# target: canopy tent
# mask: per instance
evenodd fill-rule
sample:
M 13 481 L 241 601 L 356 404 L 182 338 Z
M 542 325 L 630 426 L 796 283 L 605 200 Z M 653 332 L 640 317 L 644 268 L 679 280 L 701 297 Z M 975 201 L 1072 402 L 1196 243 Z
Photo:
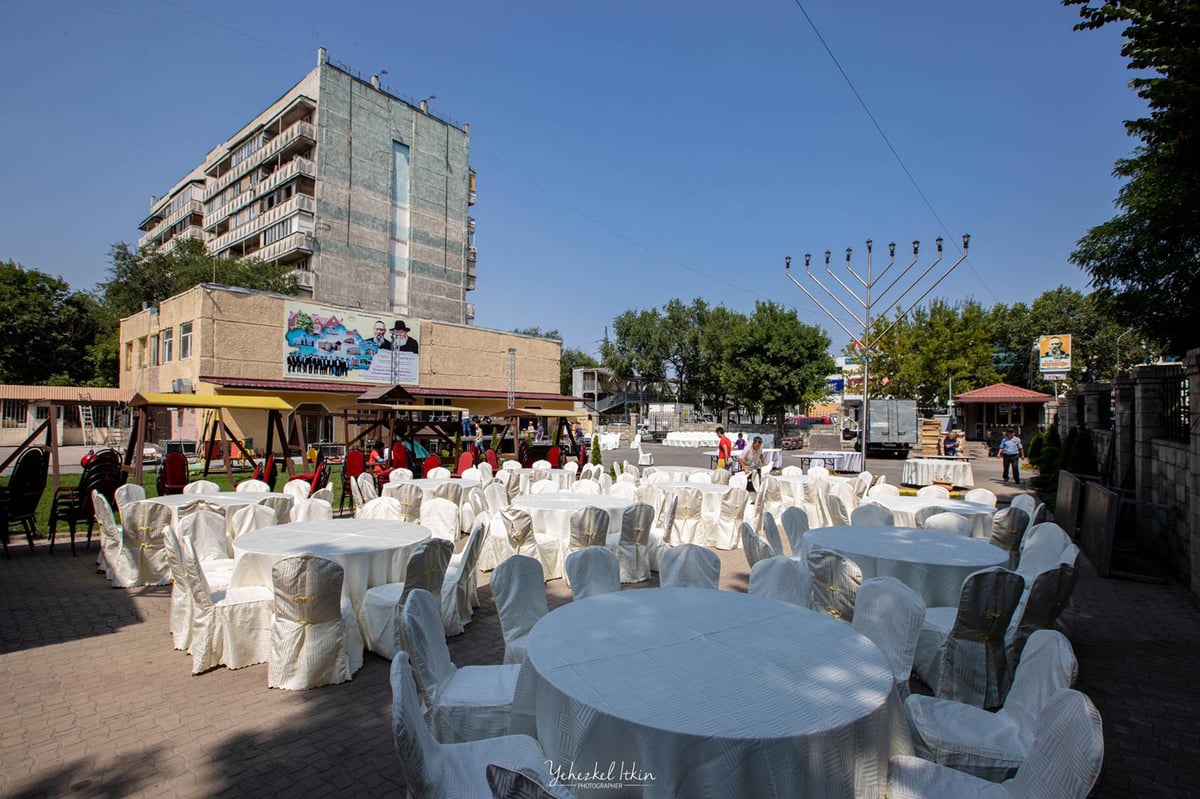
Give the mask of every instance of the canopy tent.
M 137 393 L 128 403 L 135 410 L 134 433 L 130 438 L 125 457 L 125 469 L 133 473 L 133 480 L 140 484 L 142 479 L 142 454 L 150 415 L 154 408 L 186 408 L 212 410 L 213 417 L 207 431 L 207 441 L 203 448 L 204 475 L 209 474 L 214 447 L 219 443 L 219 451 L 228 455 L 233 454 L 229 444 L 237 439 L 222 416 L 222 412 L 235 410 L 266 411 L 268 415 L 266 448 L 262 451 L 267 455 L 273 452 L 276 433 L 283 450 L 282 454 L 290 476 L 295 472 L 286 451 L 286 436 L 282 415 L 292 410 L 292 406 L 279 397 L 263 395 L 195 395 L 164 393 Z M 231 457 L 223 457 L 224 471 L 232 484 Z M 258 465 L 252 455 L 243 451 L 254 467 Z
M 512 455 L 518 458 L 521 424 L 526 421 L 555 419 L 553 431 L 548 431 L 552 443 L 545 446 L 558 445 L 568 456 L 578 456 L 578 450 L 569 419 L 587 419 L 588 413 L 581 411 L 576 411 L 534 408 L 517 408 L 511 407 L 492 415 L 504 419 L 505 423 L 500 433 L 501 449 L 511 427 L 513 439 Z

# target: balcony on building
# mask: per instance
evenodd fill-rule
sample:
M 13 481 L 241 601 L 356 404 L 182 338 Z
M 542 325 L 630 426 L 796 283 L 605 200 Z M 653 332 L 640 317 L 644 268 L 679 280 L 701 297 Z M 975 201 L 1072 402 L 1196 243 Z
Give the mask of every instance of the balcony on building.
M 205 171 L 210 180 L 203 196 L 206 203 L 210 203 L 232 185 L 253 172 L 257 168 L 273 160 L 284 161 L 298 154 L 311 151 L 316 143 L 316 129 L 314 123 L 316 104 L 311 99 L 302 96 L 297 98 L 271 120 L 248 131 L 228 148 L 219 159 L 208 165 Z M 218 213 L 229 200 L 209 209 L 213 213 Z

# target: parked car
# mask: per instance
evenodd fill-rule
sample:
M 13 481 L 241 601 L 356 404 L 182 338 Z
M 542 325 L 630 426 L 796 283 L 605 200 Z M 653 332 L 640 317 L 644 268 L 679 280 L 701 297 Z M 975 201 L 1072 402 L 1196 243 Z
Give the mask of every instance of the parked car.
M 146 444 L 142 450 L 142 461 L 143 465 L 157 465 L 161 463 L 163 458 L 163 454 L 159 448 L 152 444 Z

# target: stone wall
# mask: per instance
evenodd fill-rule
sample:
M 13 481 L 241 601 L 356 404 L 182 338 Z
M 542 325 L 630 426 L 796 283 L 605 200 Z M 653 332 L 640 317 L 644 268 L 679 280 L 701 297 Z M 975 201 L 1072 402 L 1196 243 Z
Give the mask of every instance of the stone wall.
M 1190 538 L 1188 480 L 1189 447 L 1186 442 L 1155 440 L 1151 448 L 1152 476 L 1148 499 L 1151 522 L 1147 548 L 1155 561 L 1165 564 L 1173 575 L 1187 586 L 1191 579 Z

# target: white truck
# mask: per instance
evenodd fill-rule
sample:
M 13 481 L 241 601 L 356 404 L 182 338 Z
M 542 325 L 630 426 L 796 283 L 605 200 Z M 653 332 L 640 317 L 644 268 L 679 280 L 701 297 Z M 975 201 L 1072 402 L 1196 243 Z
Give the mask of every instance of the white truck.
M 869 435 L 867 444 L 868 454 L 899 453 L 902 457 L 906 457 L 910 449 L 919 444 L 920 433 L 916 399 L 870 399 L 869 404 Z

